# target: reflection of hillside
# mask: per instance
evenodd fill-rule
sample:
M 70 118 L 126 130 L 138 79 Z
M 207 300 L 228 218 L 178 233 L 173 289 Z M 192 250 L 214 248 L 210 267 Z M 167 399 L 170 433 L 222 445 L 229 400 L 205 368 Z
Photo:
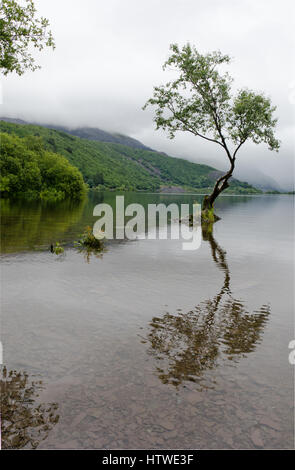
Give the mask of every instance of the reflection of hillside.
M 212 298 L 200 303 L 192 310 L 186 313 L 180 312 L 173 314 L 167 313 L 160 318 L 154 317 L 150 323 L 150 331 L 147 338 L 150 344 L 149 353 L 156 358 L 158 362 L 157 373 L 162 382 L 178 385 L 186 381 L 200 382 L 206 370 L 216 368 L 221 360 L 238 360 L 241 356 L 251 353 L 260 342 L 270 311 L 269 306 L 265 305 L 253 313 L 248 312 L 244 302 L 233 297 L 230 288 L 230 273 L 226 258 L 226 253 L 217 243 L 210 231 L 203 229 L 203 239 L 210 243 L 212 257 L 218 268 L 224 272 L 224 282 L 219 292 Z
M 58 421 L 59 417 L 56 412 L 59 406 L 55 403 L 47 404 L 37 403 L 38 392 L 42 390 L 42 381 L 32 381 L 25 372 L 9 371 L 3 366 L 1 377 L 1 438 L 2 448 L 6 449 L 37 448 L 40 442 L 46 438 L 53 427 Z
M 85 200 L 76 202 L 68 200 L 58 203 L 46 203 L 36 202 L 14 201 L 6 199 L 1 199 L 1 223 L 2 227 L 1 244 L 1 253 L 9 253 L 37 247 L 48 246 L 53 242 L 59 240 L 69 230 L 71 226 L 78 222 L 81 216 L 85 202 Z
M 116 195 L 124 195 L 126 206 L 133 203 L 139 203 L 144 207 L 147 227 L 148 204 L 156 204 L 163 203 L 167 205 L 176 203 L 180 209 L 180 204 L 191 204 L 195 202 L 201 203 L 203 196 L 186 194 L 159 194 L 127 192 L 123 193 L 90 191 L 83 201 L 77 202 L 69 200 L 57 203 L 33 201 L 1 199 L 1 253 L 10 253 L 35 249 L 46 248 L 57 241 L 73 243 L 82 232 L 86 225 L 93 225 L 97 218 L 93 216 L 93 210 L 96 205 L 103 202 L 110 205 L 115 215 Z M 239 197 L 222 197 L 218 203 L 218 207 L 222 208 L 228 205 L 234 206 L 251 202 L 252 198 L 247 196 Z M 116 221 L 114 219 L 114 230 Z

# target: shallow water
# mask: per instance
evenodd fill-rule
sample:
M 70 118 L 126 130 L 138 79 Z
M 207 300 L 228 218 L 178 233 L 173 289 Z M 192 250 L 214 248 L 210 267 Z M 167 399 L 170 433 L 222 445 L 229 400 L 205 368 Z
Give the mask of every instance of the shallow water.
M 2 201 L 2 280 L 1 335 L 6 369 L 16 373 L 2 378 L 2 446 L 22 448 L 156 448 L 294 448 L 294 367 L 290 365 L 288 344 L 294 337 L 294 244 L 294 198 L 290 196 L 224 196 L 218 201 L 217 208 L 222 219 L 214 225 L 213 234 L 204 233 L 201 247 L 195 251 L 182 251 L 180 240 L 141 240 L 110 243 L 100 257 L 86 256 L 72 245 L 85 226 L 94 224 L 93 207 L 99 202 L 115 203 L 115 193 L 93 193 L 81 204 L 67 203 L 57 205 Z M 174 202 L 178 204 L 200 200 L 196 195 L 162 195 L 125 193 L 126 203 Z M 49 251 L 49 245 L 57 241 L 66 243 L 65 254 L 57 256 Z M 18 419 L 10 417 L 12 398 L 16 403 L 13 410 Z

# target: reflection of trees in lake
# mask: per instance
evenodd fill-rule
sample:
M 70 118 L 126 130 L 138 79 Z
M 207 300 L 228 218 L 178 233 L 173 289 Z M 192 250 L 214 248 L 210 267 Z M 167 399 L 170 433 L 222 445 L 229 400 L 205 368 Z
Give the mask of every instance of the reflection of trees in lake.
M 59 241 L 63 238 L 68 230 L 80 220 L 86 200 L 76 201 L 66 200 L 59 203 L 32 201 L 1 199 L 1 223 L 2 227 L 1 240 L 1 253 L 9 253 L 42 246 L 49 247 L 52 242 Z
M 1 426 L 2 448 L 7 449 L 35 448 L 46 438 L 53 427 L 59 420 L 59 416 L 57 413 L 58 405 L 55 403 L 46 404 L 38 403 L 37 397 L 39 392 L 43 389 L 42 381 L 35 381 L 31 380 L 26 372 L 18 372 L 14 370 L 8 371 L 4 366 L 1 375 Z
M 180 311 L 176 314 L 167 313 L 160 318 L 154 317 L 150 323 L 150 332 L 147 338 L 150 344 L 149 353 L 162 363 L 157 368 L 157 373 L 162 382 L 178 385 L 185 381 L 200 381 L 206 370 L 215 368 L 222 359 L 237 360 L 242 356 L 253 351 L 260 340 L 270 312 L 270 306 L 264 305 L 257 311 L 249 314 L 243 301 L 235 299 L 232 295 L 230 288 L 230 273 L 226 258 L 226 253 L 218 244 L 209 230 L 203 230 L 203 239 L 210 243 L 213 260 L 224 273 L 224 280 L 222 288 L 213 298 L 200 303 L 192 310 L 186 313 Z

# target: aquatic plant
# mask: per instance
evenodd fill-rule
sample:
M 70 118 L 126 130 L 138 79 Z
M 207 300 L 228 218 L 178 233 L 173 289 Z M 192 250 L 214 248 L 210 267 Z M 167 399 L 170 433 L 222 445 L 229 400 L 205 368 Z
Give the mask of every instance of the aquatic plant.
M 82 246 L 95 249 L 102 249 L 104 245 L 105 237 L 104 233 L 103 232 L 94 234 L 91 227 L 90 226 L 86 226 L 82 235 L 81 236 L 80 240 L 78 240 L 75 244 L 79 246 Z
M 51 252 L 56 254 L 57 255 L 64 253 L 64 249 L 59 242 L 56 242 L 55 246 L 51 245 Z

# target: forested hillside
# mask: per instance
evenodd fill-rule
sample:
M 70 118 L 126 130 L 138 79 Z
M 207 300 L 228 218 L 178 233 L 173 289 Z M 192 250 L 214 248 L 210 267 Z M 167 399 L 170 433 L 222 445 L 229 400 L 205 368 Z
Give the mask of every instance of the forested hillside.
M 1 147 L 0 170 L 0 187 L 1 195 L 5 197 L 24 196 L 31 198 L 62 200 L 68 197 L 76 199 L 81 197 L 85 192 L 85 185 L 81 174 L 76 167 L 72 166 L 64 156 L 43 149 L 43 139 L 29 135 L 23 138 L 5 133 L 0 133 Z
M 90 127 L 79 127 L 71 128 L 63 126 L 57 125 L 45 124 L 41 124 L 34 122 L 28 122 L 20 119 L 14 118 L 1 117 L 0 120 L 5 121 L 16 124 L 23 124 L 40 125 L 47 128 L 55 130 L 62 131 L 67 133 L 81 138 L 103 142 L 117 143 L 119 144 L 126 145 L 133 148 L 138 148 L 148 150 L 153 150 L 139 141 L 126 135 L 121 134 L 113 132 L 108 132 L 104 130 L 98 128 Z
M 86 183 L 91 187 L 110 189 L 159 191 L 162 187 L 177 186 L 187 189 L 200 190 L 204 191 L 212 186 L 219 172 L 210 166 L 192 163 L 186 160 L 175 158 L 157 152 L 114 143 L 105 143 L 77 137 L 62 131 L 35 125 L 22 125 L 9 122 L 1 121 L 0 128 L 2 132 L 16 135 L 21 138 L 35 136 L 42 138 L 45 150 L 63 155 L 69 162 L 80 170 Z M 259 192 L 248 184 L 233 179 L 228 191 L 238 193 Z

